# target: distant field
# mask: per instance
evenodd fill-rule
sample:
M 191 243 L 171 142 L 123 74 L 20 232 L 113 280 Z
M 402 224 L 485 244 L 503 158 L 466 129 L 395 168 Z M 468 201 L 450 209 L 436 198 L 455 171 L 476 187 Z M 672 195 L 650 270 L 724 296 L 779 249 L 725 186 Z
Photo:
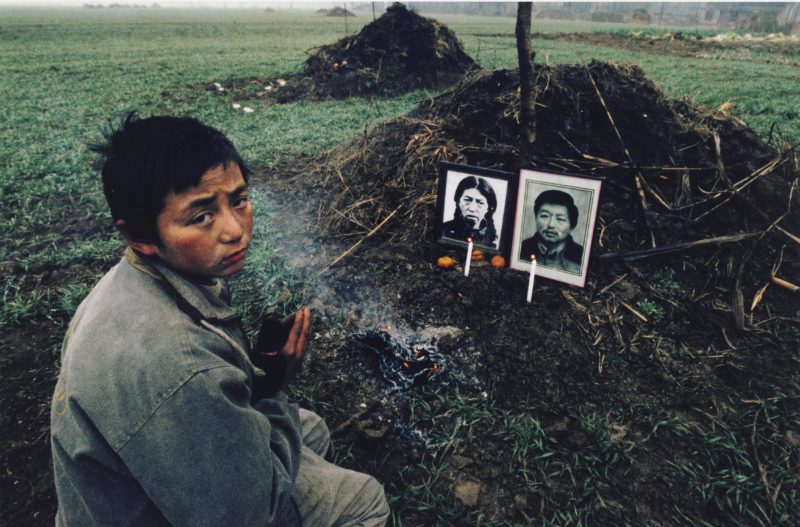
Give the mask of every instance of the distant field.
M 255 78 L 272 77 L 300 70 L 309 50 L 355 32 L 373 19 L 370 13 L 346 20 L 296 12 L 268 13 L 262 10 L 194 10 L 160 9 L 113 10 L 0 8 L 0 99 L 2 103 L 0 155 L 0 269 L 3 273 L 0 329 L 22 343 L 32 335 L 43 335 L 47 360 L 37 372 L 41 390 L 31 396 L 32 432 L 19 433 L 45 451 L 48 401 L 58 341 L 73 310 L 100 274 L 119 257 L 120 243 L 109 222 L 97 172 L 87 145 L 102 140 L 101 130 L 133 109 L 145 116 L 156 114 L 191 114 L 222 130 L 233 140 L 248 163 L 265 172 L 280 162 L 303 155 L 314 155 L 388 119 L 405 113 L 434 92 L 417 91 L 393 100 L 357 100 L 269 105 L 259 100 L 248 100 L 252 114 L 233 109 L 234 97 L 214 91 L 213 82 L 239 87 Z M 782 136 L 800 142 L 800 67 L 773 63 L 787 56 L 761 51 L 755 55 L 744 51 L 721 58 L 704 60 L 541 39 L 533 41 L 537 62 L 578 63 L 594 60 L 627 61 L 639 64 L 670 98 L 690 97 L 696 104 L 711 108 L 732 100 L 733 112 L 765 139 Z M 486 68 L 517 68 L 513 18 L 436 17 L 456 32 L 470 54 Z M 270 198 L 259 193 L 258 212 L 263 223 L 253 263 L 294 285 L 303 281 L 285 269 L 279 255 L 269 252 L 269 216 L 263 203 Z M 534 21 L 534 32 L 616 31 L 620 25 Z M 8 397 L 19 397 L 17 392 L 0 391 L 0 404 Z M 0 367 L 7 368 L 10 359 L 0 354 Z M 261 299 L 243 298 L 244 305 Z

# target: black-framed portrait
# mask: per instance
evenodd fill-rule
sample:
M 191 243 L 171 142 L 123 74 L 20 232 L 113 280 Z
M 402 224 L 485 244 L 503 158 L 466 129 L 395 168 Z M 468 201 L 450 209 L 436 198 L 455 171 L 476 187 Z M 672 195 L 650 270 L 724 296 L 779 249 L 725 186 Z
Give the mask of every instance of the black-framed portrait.
M 512 235 L 513 207 L 515 202 L 517 174 L 484 168 L 440 162 L 435 236 L 439 243 L 456 246 L 466 246 L 468 237 L 472 239 L 474 246 L 488 252 L 506 254 L 508 249 Z
M 522 169 L 519 176 L 514 232 L 510 263 L 511 268 L 526 271 L 530 271 L 532 256 L 537 256 L 537 275 L 581 287 L 585 286 L 594 228 L 598 209 L 602 179 Z

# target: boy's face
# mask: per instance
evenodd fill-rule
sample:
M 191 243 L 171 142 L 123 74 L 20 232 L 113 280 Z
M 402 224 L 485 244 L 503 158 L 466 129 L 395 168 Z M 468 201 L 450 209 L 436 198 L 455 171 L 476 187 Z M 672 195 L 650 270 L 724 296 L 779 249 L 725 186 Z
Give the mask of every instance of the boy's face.
M 161 244 L 143 244 L 145 248 L 135 247 L 147 255 L 156 255 L 173 268 L 188 275 L 207 278 L 228 276 L 242 269 L 252 233 L 252 208 L 248 196 L 247 187 L 239 166 L 234 162 L 229 162 L 226 169 L 222 164 L 208 170 L 197 185 L 177 194 L 172 193 L 167 196 L 164 209 L 159 215 L 156 222 Z

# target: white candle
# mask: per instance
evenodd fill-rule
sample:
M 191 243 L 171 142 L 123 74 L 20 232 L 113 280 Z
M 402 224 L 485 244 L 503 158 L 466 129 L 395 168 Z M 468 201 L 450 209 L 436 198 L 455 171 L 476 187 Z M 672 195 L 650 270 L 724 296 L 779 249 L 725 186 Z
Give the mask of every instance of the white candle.
M 532 294 L 537 264 L 536 258 L 535 254 L 531 254 L 531 262 L 530 275 L 528 284 L 527 295 L 527 302 L 530 303 L 532 298 Z
M 468 244 L 466 260 L 464 271 L 464 275 L 467 276 L 469 275 L 473 249 L 473 243 L 472 238 L 467 238 Z

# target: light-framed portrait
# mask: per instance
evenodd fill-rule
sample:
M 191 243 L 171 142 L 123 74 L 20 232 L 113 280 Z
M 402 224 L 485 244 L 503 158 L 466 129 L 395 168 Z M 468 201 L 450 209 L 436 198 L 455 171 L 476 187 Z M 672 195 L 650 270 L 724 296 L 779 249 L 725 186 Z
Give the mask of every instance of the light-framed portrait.
M 436 241 L 445 245 L 466 246 L 470 237 L 475 247 L 491 253 L 507 253 L 512 236 L 513 207 L 515 202 L 517 174 L 485 168 L 442 162 L 439 167 L 438 195 L 437 202 L 435 234 Z
M 585 285 L 591 248 L 599 201 L 602 179 L 545 172 L 521 168 L 519 175 L 516 209 L 510 267 L 527 272 L 531 267 L 532 254 L 536 256 L 537 264 L 536 275 L 581 287 Z

